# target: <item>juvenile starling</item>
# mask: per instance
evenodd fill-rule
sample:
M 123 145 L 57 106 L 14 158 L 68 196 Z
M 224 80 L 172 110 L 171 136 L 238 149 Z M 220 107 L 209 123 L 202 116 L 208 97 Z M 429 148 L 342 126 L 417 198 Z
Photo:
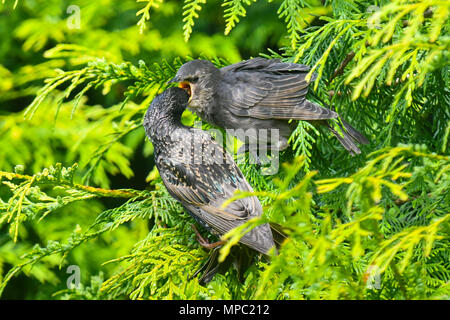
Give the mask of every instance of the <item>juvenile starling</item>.
M 261 215 L 262 207 L 257 197 L 253 196 L 235 200 L 223 209 L 222 205 L 225 201 L 233 196 L 236 190 L 252 192 L 251 187 L 231 157 L 206 131 L 182 125 L 180 117 L 187 106 L 189 97 L 185 91 L 179 88 L 169 88 L 153 100 L 145 116 L 143 124 L 147 134 L 153 143 L 155 162 L 163 182 L 171 196 L 178 200 L 192 217 L 201 225 L 215 235 L 220 236 L 250 219 Z M 266 254 L 275 245 L 271 229 L 269 224 L 263 224 L 252 229 L 241 238 L 240 242 L 257 251 Z
M 304 79 L 310 70 L 308 66 L 291 63 L 283 63 L 276 59 L 254 58 L 219 69 L 210 62 L 205 60 L 192 60 L 181 66 L 176 75 L 169 83 L 176 82 L 189 94 L 189 106 L 194 111 L 204 120 L 219 127 L 226 129 L 256 129 L 247 133 L 247 139 L 252 143 L 266 144 L 270 148 L 276 148 L 280 150 L 287 148 L 289 136 L 295 128 L 295 123 L 289 123 L 289 119 L 300 120 L 319 120 L 329 128 L 348 152 L 352 155 L 362 153 L 355 142 L 366 144 L 370 142 L 358 131 L 342 120 L 343 127 L 338 121 L 342 135 L 325 120 L 340 118 L 338 114 L 332 110 L 324 108 L 306 99 L 309 83 Z M 257 134 L 258 129 L 279 129 L 279 138 L 275 146 L 271 145 L 270 135 L 266 137 Z M 313 75 L 311 81 L 315 80 L 317 75 Z

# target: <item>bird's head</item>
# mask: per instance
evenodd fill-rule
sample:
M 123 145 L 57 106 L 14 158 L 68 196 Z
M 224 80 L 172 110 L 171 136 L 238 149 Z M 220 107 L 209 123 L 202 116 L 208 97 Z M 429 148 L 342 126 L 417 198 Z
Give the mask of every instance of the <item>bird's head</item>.
M 214 87 L 220 76 L 220 70 L 209 61 L 205 60 L 192 60 L 182 65 L 177 72 L 174 78 L 167 83 L 178 83 L 178 86 L 187 92 L 189 96 L 189 105 L 194 108 L 200 108 L 205 107 L 205 101 L 211 98 Z
M 164 123 L 170 122 L 171 123 L 181 123 L 181 116 L 188 104 L 188 94 L 182 89 L 174 87 L 175 88 L 169 88 L 154 98 L 145 115 L 143 124 L 148 136 L 153 139 L 153 135 L 157 133 L 158 128 Z

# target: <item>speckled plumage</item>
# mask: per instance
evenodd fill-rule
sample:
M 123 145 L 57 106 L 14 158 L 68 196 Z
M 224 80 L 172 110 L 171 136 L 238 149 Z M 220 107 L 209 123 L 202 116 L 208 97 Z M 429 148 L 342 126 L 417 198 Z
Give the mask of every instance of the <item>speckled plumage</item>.
M 309 83 L 304 79 L 310 70 L 308 66 L 291 63 L 283 63 L 276 59 L 253 58 L 219 69 L 214 66 L 211 62 L 203 60 L 192 60 L 181 66 L 172 82 L 180 82 L 189 85 L 190 95 L 189 106 L 203 119 L 214 125 L 227 129 L 279 129 L 279 141 L 275 147 L 281 150 L 288 146 L 287 142 L 292 131 L 296 126 L 288 120 L 320 120 L 328 126 L 341 143 L 351 154 L 361 153 L 356 143 L 368 144 L 368 140 L 359 132 L 343 120 L 342 136 L 328 124 L 326 120 L 338 118 L 338 114 L 332 110 L 324 108 L 306 99 Z M 259 136 L 259 143 L 270 144 L 270 136 L 266 138 Z M 248 136 L 250 143 L 256 143 L 258 136 Z M 311 82 L 315 79 L 314 73 Z
M 222 235 L 252 218 L 261 215 L 263 209 L 258 199 L 254 196 L 236 200 L 223 209 L 222 203 L 233 196 L 236 190 L 247 191 L 253 190 L 229 154 L 206 132 L 199 129 L 188 127 L 181 124 L 181 114 L 187 106 L 189 96 L 185 91 L 179 88 L 169 88 L 153 100 L 145 116 L 143 124 L 147 134 L 153 143 L 154 149 L 155 162 L 163 182 L 170 194 L 183 205 L 186 210 L 202 225 L 218 236 Z M 242 237 L 240 242 L 262 253 L 267 253 L 269 249 L 275 246 L 271 229 L 267 223 L 253 229 Z

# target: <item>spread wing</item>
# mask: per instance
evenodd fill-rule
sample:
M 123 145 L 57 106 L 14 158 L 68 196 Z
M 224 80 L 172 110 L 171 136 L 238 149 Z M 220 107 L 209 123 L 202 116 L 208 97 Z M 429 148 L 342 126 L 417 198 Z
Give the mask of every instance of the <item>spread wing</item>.
M 339 117 L 334 111 L 324 108 L 305 99 L 309 83 L 304 79 L 310 70 L 308 66 L 291 63 L 283 63 L 276 59 L 255 58 L 222 68 L 221 71 L 226 89 L 224 99 L 232 112 L 238 116 L 246 116 L 261 119 L 287 119 L 308 120 L 329 119 Z M 314 74 L 311 81 L 315 79 Z

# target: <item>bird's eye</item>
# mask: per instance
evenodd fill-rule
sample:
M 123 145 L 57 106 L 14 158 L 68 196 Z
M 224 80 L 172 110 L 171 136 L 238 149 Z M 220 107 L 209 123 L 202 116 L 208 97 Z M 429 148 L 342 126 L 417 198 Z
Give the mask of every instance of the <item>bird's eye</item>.
M 191 83 L 194 83 L 198 81 L 198 77 L 196 76 L 192 77 L 187 80 Z

